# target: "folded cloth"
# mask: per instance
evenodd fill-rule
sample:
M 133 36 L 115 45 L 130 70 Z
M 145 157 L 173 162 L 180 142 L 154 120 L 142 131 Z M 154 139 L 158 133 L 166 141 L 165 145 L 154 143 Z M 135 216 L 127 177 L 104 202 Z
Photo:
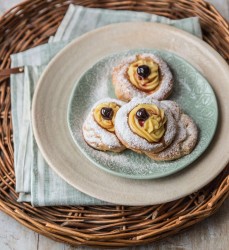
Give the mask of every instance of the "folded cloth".
M 16 191 L 20 193 L 18 201 L 26 201 L 31 202 L 33 206 L 75 205 L 95 205 L 108 204 L 104 202 L 89 196 L 79 191 L 71 186 L 62 179 L 47 165 L 38 148 L 32 132 L 30 111 L 34 89 L 39 78 L 45 67 L 56 54 L 73 39 L 93 29 L 113 23 L 143 21 L 163 23 L 177 27 L 202 38 L 201 30 L 198 18 L 196 17 L 178 20 L 171 20 L 167 18 L 142 12 L 126 11 L 118 11 L 102 9 L 95 9 L 78 6 L 70 5 L 66 14 L 55 35 L 49 39 L 48 43 L 11 56 L 11 68 L 25 66 L 25 72 L 19 74 L 11 75 L 11 91 L 14 147 L 15 170 L 16 180 Z

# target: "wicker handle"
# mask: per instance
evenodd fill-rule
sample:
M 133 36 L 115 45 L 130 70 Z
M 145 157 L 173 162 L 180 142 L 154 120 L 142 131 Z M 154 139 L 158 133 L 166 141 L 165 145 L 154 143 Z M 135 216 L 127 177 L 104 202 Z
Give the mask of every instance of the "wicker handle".
M 8 79 L 6 78 L 10 77 L 11 74 L 23 73 L 24 71 L 24 67 L 16 67 L 16 68 L 0 69 L 0 78 Z

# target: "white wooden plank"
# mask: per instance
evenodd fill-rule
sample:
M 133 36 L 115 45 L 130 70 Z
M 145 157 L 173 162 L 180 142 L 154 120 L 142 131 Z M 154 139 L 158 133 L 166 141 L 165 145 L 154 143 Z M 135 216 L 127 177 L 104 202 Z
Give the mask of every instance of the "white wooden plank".
M 3 250 L 23 250 L 21 249 L 30 250 L 37 250 L 38 246 L 38 234 L 21 225 L 12 218 L 8 216 L 1 212 L 0 213 L 0 249 Z

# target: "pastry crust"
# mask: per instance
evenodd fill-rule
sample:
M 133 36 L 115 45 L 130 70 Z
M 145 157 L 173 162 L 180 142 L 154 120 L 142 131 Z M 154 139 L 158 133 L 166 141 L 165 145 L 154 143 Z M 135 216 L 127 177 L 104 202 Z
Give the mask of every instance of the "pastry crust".
M 177 129 L 177 124 L 169 108 L 168 108 L 159 101 L 155 100 L 151 98 L 134 98 L 134 99 L 120 108 L 116 115 L 115 124 L 115 128 L 116 134 L 120 141 L 128 148 L 138 153 L 156 153 L 161 151 L 170 145 L 175 137 Z M 145 139 L 136 134 L 130 129 L 128 121 L 128 113 L 140 104 L 153 104 L 160 108 L 164 110 L 167 121 L 165 134 L 164 134 L 162 139 L 158 142 L 152 143 L 149 142 Z
M 145 53 L 141 54 L 130 56 L 125 59 L 117 66 L 113 69 L 112 76 L 112 80 L 115 91 L 117 98 L 123 101 L 129 102 L 132 98 L 137 97 L 143 98 L 148 96 L 155 99 L 159 100 L 163 100 L 167 98 L 171 94 L 173 86 L 173 77 L 171 72 L 166 62 L 159 57 L 151 53 Z M 142 59 L 149 58 L 158 64 L 161 77 L 159 86 L 151 92 L 146 92 L 141 90 L 136 87 L 130 82 L 128 77 L 127 72 L 129 65 L 135 61 L 137 57 Z
M 94 105 L 90 111 L 83 125 L 83 135 L 85 140 L 88 145 L 96 149 L 103 151 L 121 152 L 122 151 L 126 149 L 126 148 L 120 141 L 117 137 L 115 133 L 111 132 L 108 131 L 100 126 L 95 120 L 93 114 L 93 112 L 97 105 L 108 102 L 113 102 L 117 104 L 121 107 L 124 103 L 122 101 L 110 98 L 106 98 L 102 99 L 96 103 Z
M 164 105 L 171 108 L 169 109 L 172 111 L 173 115 L 177 122 L 178 126 L 177 128 L 178 128 L 176 136 L 172 144 L 162 151 L 156 154 L 148 153 L 147 154 L 148 156 L 154 160 L 161 161 L 169 161 L 173 160 L 178 159 L 185 155 L 190 154 L 196 145 L 198 138 L 198 129 L 192 118 L 182 112 L 178 105 L 175 102 L 171 101 L 163 101 Z

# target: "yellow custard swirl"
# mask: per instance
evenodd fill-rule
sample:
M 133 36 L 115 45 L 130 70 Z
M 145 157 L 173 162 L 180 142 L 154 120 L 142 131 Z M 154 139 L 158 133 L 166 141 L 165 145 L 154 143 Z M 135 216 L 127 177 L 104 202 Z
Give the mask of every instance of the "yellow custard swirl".
M 117 112 L 120 107 L 120 106 L 113 102 L 109 103 L 109 102 L 105 103 L 102 103 L 96 106 L 93 112 L 93 115 L 96 122 L 103 128 L 109 131 L 109 132 L 113 132 L 115 131 L 114 126 L 115 117 Z M 112 118 L 108 120 L 109 119 L 104 119 L 101 113 L 101 109 L 103 108 L 112 108 L 113 112 L 113 114 Z
M 152 104 L 140 104 L 134 108 L 129 114 L 128 120 L 129 124 L 130 127 L 132 131 L 149 142 L 159 142 L 160 140 L 163 136 L 165 132 L 165 125 L 167 120 L 163 109 L 159 109 L 156 105 Z M 137 111 L 142 108 L 144 108 L 147 112 L 149 114 L 149 118 L 141 124 L 141 120 L 140 123 L 136 115 Z
M 142 58 L 137 57 L 137 60 L 131 64 L 130 65 L 128 69 L 127 73 L 129 77 L 130 82 L 137 88 L 144 91 L 148 92 L 152 92 L 154 90 L 159 86 L 160 82 L 160 78 L 159 67 L 157 63 L 156 63 L 150 58 L 140 59 Z M 150 69 L 150 74 L 148 77 L 144 78 L 140 77 L 137 72 L 137 67 L 144 65 L 145 65 L 149 67 Z

